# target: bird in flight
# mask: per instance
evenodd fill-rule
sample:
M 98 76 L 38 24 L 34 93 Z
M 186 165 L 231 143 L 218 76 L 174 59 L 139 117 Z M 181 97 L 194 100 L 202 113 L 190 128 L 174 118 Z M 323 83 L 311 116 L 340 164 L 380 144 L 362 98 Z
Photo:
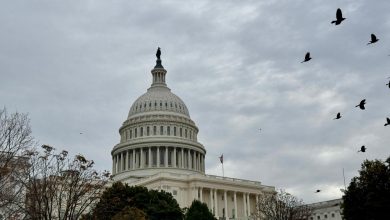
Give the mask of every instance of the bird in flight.
M 387 117 L 386 120 L 386 124 L 383 125 L 385 126 L 390 125 L 390 118 Z
M 80 135 L 84 133 L 80 132 L 79 135 L 80 133 Z
M 312 59 L 310 56 L 310 52 L 307 52 L 305 56 L 304 62 L 303 60 L 301 63 L 306 62 Z
M 339 119 L 341 118 L 341 113 L 339 111 L 336 116 L 337 117 L 332 120 Z
M 371 34 L 371 40 L 368 44 L 367 42 L 367 45 L 375 43 L 380 40 L 373 34 Z
M 390 80 L 388 84 L 386 84 L 390 89 Z
M 322 191 L 318 189 L 314 192 L 317 193 L 321 192 Z
M 358 107 L 363 110 L 365 109 L 365 106 L 364 105 L 366 104 L 366 100 L 364 99 L 362 100 L 361 101 L 358 105 L 354 106 L 357 107 Z
M 338 8 L 336 12 L 336 20 L 335 20 L 330 23 L 335 23 L 335 25 L 339 25 L 342 21 L 346 19 L 347 18 L 343 18 L 342 16 L 342 12 L 340 8 Z
M 363 145 L 362 147 L 361 145 L 361 149 L 357 152 L 361 152 L 364 153 L 365 152 L 367 148 Z

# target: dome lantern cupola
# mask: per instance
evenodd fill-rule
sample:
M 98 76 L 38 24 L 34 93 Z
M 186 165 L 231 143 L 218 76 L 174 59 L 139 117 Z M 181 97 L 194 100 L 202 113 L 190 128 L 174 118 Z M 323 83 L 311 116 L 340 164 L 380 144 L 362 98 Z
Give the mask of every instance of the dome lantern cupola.
M 155 67 L 154 68 L 151 72 L 153 76 L 153 81 L 151 87 L 165 87 L 167 86 L 165 82 L 165 76 L 167 72 L 162 65 L 162 62 L 160 57 L 161 55 L 161 51 L 159 47 L 158 48 L 156 55 L 157 58 Z

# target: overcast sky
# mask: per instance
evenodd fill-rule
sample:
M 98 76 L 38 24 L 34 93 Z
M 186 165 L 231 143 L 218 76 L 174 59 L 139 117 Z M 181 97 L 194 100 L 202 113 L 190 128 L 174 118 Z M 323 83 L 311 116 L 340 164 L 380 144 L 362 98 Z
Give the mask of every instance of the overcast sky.
M 218 157 L 224 153 L 225 176 L 261 181 L 263 184 L 285 189 L 308 203 L 338 198 L 342 195 L 339 189 L 344 187 L 342 171 L 344 167 L 347 184 L 356 175 L 364 159 L 386 159 L 390 154 L 390 126 L 384 127 L 386 117 L 390 117 L 390 90 L 385 84 L 389 82 L 390 40 L 390 1 L 339 0 L 219 1 L 204 0 L 184 1 L 48 1 L 1 1 L 0 14 L 0 103 L 10 111 L 29 113 L 33 134 L 40 144 L 49 144 L 60 150 L 67 149 L 73 154 L 80 153 L 95 161 L 98 170 L 111 169 L 111 150 L 119 141 L 118 129 L 126 118 L 131 105 L 150 86 L 152 79 L 150 71 L 155 66 L 155 53 L 158 46 L 162 48 L 162 62 L 167 72 L 167 84 L 186 104 L 199 130 L 198 139 L 206 148 L 206 174 L 223 175 Z M 346 19 L 340 26 L 329 23 L 335 19 L 336 8 L 341 8 Z M 372 32 L 380 39 L 376 44 L 367 45 Z M 367 100 L 366 111 L 354 107 L 363 99 Z M 313 59 L 306 63 L 300 63 L 309 50 Z M 362 144 L 368 148 L 366 154 L 356 153 Z M 343 117 L 339 120 L 332 120 L 339 111 Z M 313 193 L 317 189 L 321 189 L 322 193 Z

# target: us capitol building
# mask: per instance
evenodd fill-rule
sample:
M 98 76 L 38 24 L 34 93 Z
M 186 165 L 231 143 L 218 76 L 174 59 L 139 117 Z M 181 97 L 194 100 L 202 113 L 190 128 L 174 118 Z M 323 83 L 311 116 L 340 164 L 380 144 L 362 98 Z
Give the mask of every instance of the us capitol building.
M 166 80 L 167 72 L 162 65 L 160 57 L 161 51 L 158 48 L 156 65 L 151 71 L 153 81 L 149 89 L 134 102 L 130 109 L 127 119 L 123 123 L 119 130 L 120 136 L 120 143 L 116 144 L 111 152 L 113 164 L 112 171 L 114 181 L 120 181 L 127 184 L 144 186 L 150 189 L 163 190 L 171 193 L 177 201 L 181 208 L 190 206 L 193 200 L 199 200 L 206 203 L 217 219 L 221 217 L 228 219 L 247 219 L 255 210 L 255 204 L 261 194 L 276 192 L 274 187 L 262 185 L 261 182 L 210 175 L 205 174 L 205 160 L 206 150 L 204 146 L 196 140 L 199 130 L 195 123 L 190 117 L 189 111 L 184 102 L 167 87 Z

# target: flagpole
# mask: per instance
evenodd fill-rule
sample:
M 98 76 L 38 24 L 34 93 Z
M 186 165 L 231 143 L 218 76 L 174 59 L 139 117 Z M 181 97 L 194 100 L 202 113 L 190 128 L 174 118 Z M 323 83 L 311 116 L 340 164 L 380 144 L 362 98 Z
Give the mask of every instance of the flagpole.
M 219 158 L 222 165 L 222 172 L 224 178 L 224 172 L 223 159 L 223 154 L 221 154 L 221 156 Z
M 224 167 L 222 162 L 222 168 L 223 178 L 224 176 Z

